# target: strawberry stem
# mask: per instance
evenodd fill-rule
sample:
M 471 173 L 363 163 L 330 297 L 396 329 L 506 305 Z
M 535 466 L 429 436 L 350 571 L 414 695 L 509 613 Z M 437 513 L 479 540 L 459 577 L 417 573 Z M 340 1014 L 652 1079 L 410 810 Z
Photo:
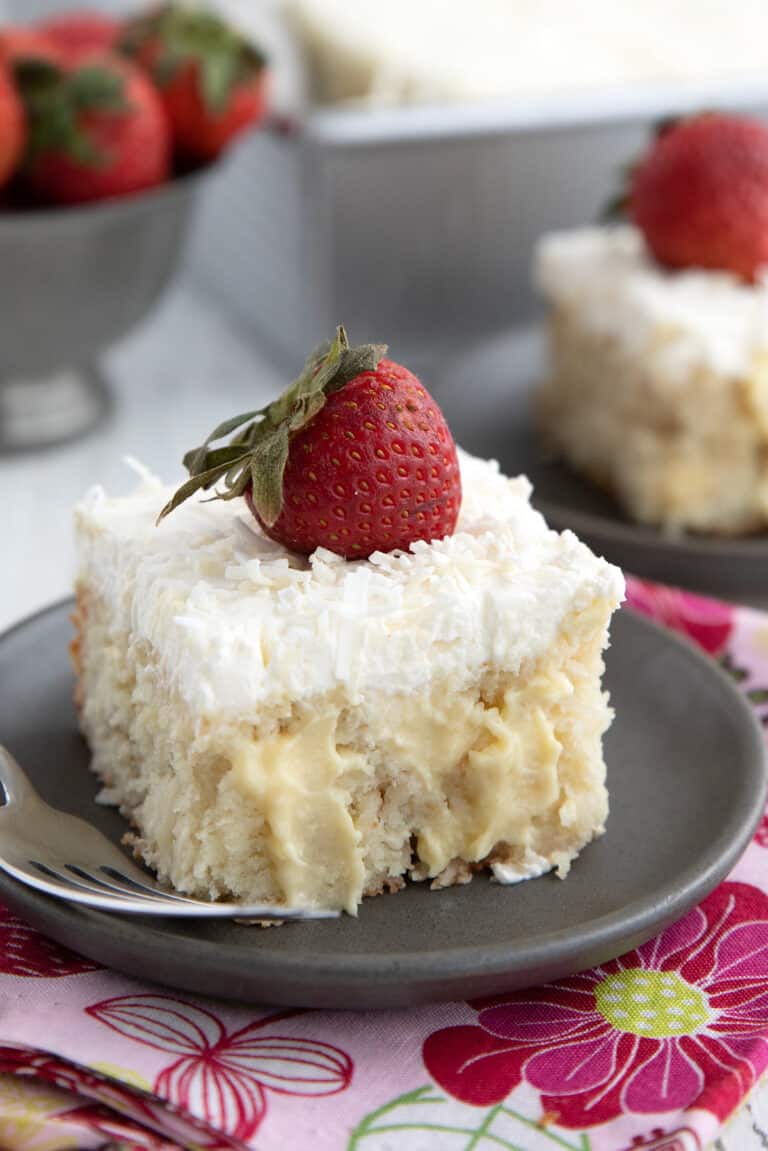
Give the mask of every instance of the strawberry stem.
M 227 500 L 243 495 L 250 487 L 251 500 L 260 519 L 269 528 L 276 522 L 282 508 L 284 471 L 290 448 L 290 438 L 313 420 L 326 403 L 326 398 L 366 371 L 374 371 L 387 350 L 385 345 L 350 346 L 345 329 L 340 325 L 332 341 L 321 344 L 308 358 L 300 375 L 278 398 L 265 407 L 229 419 L 218 425 L 200 447 L 188 451 L 182 460 L 191 477 L 177 490 L 158 515 L 158 522 L 197 491 L 209 489 L 221 479 L 224 488 L 212 497 Z M 223 447 L 211 448 L 212 443 L 236 432 L 229 444 Z

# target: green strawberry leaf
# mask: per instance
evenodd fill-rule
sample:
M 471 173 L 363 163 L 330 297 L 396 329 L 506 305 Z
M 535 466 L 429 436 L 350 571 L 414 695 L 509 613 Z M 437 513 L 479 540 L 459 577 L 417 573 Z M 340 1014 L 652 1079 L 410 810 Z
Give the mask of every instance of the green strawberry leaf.
M 64 155 L 84 166 L 96 166 L 109 161 L 98 149 L 82 126 L 80 118 L 86 112 L 121 114 L 129 111 L 122 76 L 98 65 L 86 65 L 67 72 L 54 65 L 40 59 L 22 59 L 14 64 L 14 78 L 26 112 L 28 130 L 25 164 L 30 165 L 42 156 L 53 154 Z
M 76 112 L 98 110 L 119 113 L 124 113 L 130 110 L 130 105 L 126 102 L 123 79 L 118 74 L 97 66 L 84 66 L 72 73 L 69 82 L 69 97 Z
M 615 223 L 627 218 L 629 209 L 630 190 L 636 163 L 632 162 L 621 166 L 618 173 L 618 188 L 600 210 L 598 218 L 598 223 Z
M 180 67 L 192 63 L 198 67 L 202 97 L 207 108 L 214 114 L 224 112 L 234 88 L 247 83 L 266 66 L 266 57 L 233 26 L 216 13 L 199 7 L 168 3 L 128 21 L 120 41 L 120 49 L 127 55 L 140 57 L 145 47 L 151 46 L 156 55 L 153 69 L 156 82 L 163 88 L 171 83 Z
M 192 476 L 205 469 L 207 456 L 214 454 L 208 452 L 208 447 L 211 442 L 223 438 L 243 425 L 248 423 L 258 417 L 264 415 L 267 409 L 261 408 L 233 417 L 219 424 L 207 438 L 201 446 L 186 453 L 183 458 L 183 464 Z
M 212 471 L 221 472 L 222 468 L 229 470 L 248 454 L 242 445 L 234 444 L 207 451 L 205 458 L 205 471 Z M 189 469 L 193 474 L 201 475 L 200 470 Z M 210 482 L 203 486 L 211 486 Z
M 243 494 L 250 485 L 253 504 L 259 516 L 268 527 L 275 523 L 282 509 L 284 472 L 289 453 L 291 436 L 310 424 L 326 403 L 327 397 L 345 386 L 362 372 L 376 369 L 387 348 L 383 345 L 365 345 L 351 348 L 344 328 L 340 325 L 333 340 L 322 344 L 309 356 L 299 377 L 273 403 L 220 422 L 200 446 L 185 453 L 183 463 L 190 475 L 160 512 L 158 522 L 199 490 L 208 490 L 221 480 L 224 488 L 217 490 L 212 498 L 231 499 Z M 236 432 L 228 445 L 214 448 L 210 444 Z
M 251 499 L 260 517 L 267 526 L 272 526 L 280 514 L 282 503 L 283 476 L 289 452 L 289 429 L 287 423 L 282 423 L 262 437 L 258 454 L 253 453 L 250 463 Z
M 600 223 L 608 224 L 617 222 L 626 218 L 628 207 L 628 199 L 625 191 L 620 191 L 613 196 L 601 207 L 598 219 Z
M 214 465 L 206 471 L 196 474 L 178 488 L 170 500 L 163 508 L 157 518 L 157 524 L 161 520 L 197 491 L 201 489 L 206 489 L 214 484 L 223 475 L 222 466 Z M 247 458 L 244 454 L 243 461 Z
M 218 113 L 223 113 L 226 109 L 232 90 L 236 86 L 240 65 L 235 55 L 223 52 L 209 52 L 200 59 L 200 72 L 203 97 L 207 108 Z

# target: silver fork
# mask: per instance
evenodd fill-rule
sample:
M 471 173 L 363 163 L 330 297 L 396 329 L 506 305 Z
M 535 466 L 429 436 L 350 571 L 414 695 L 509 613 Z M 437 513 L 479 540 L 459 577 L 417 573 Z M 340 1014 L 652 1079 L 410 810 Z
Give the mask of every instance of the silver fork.
M 51 807 L 40 797 L 23 771 L 7 750 L 0 745 L 0 785 L 5 801 L 0 808 L 0 869 L 25 884 L 51 895 L 98 909 L 145 915 L 212 918 L 239 918 L 272 921 L 338 918 L 339 911 L 231 902 L 208 902 L 190 898 L 165 890 L 134 864 L 99 831 L 86 821 Z

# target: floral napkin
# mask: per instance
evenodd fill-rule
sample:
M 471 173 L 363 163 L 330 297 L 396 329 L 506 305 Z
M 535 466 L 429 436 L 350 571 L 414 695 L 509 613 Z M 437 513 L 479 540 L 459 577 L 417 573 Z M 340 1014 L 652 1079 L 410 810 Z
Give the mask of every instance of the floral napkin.
M 65 951 L 0 908 L 0 1147 L 13 1151 L 54 1151 L 116 1144 L 159 1151 L 172 1147 L 336 1151 L 702 1151 L 768 1066 L 768 816 L 733 873 L 703 903 L 653 941 L 611 963 L 544 987 L 472 1002 L 381 1014 L 286 1011 L 217 1003 L 133 981 Z M 630 605 L 686 635 L 724 665 L 768 724 L 768 616 L 639 581 L 630 581 Z

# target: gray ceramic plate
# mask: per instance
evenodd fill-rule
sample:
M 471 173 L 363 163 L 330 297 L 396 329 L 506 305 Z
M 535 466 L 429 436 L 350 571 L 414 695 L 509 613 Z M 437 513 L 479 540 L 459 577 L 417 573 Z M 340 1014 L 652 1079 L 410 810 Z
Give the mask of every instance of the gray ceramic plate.
M 599 553 L 626 570 L 647 578 L 762 607 L 768 607 L 768 535 L 740 538 L 692 536 L 666 537 L 654 528 L 637 525 L 628 520 L 613 500 L 560 464 L 545 459 L 540 450 L 532 416 L 532 394 L 546 369 L 543 343 L 539 329 L 522 329 L 479 349 L 453 365 L 438 395 L 461 446 L 479 456 L 498 459 L 507 474 L 527 473 L 534 486 L 534 503 L 556 529 L 570 528 Z
M 264 929 L 231 924 L 153 921 L 89 911 L 51 899 L 0 875 L 0 899 L 48 935 L 93 958 L 130 974 L 196 992 L 257 1002 L 344 1008 L 389 1007 L 487 995 L 555 978 L 595 964 L 635 947 L 683 914 L 725 875 L 750 838 L 766 800 L 762 737 L 749 709 L 729 680 L 699 653 L 644 621 L 621 611 L 615 622 L 606 675 L 617 717 L 605 741 L 612 807 L 606 835 L 582 852 L 566 882 L 550 875 L 507 889 L 477 877 L 471 885 L 432 893 L 422 884 L 365 902 L 358 917 Z M 63 603 L 32 618 L 0 638 L 0 739 L 27 769 L 43 797 L 61 808 L 85 816 L 118 842 L 126 827 L 117 812 L 93 804 L 96 786 L 88 770 L 88 752 L 77 731 L 67 653 L 70 605 Z

